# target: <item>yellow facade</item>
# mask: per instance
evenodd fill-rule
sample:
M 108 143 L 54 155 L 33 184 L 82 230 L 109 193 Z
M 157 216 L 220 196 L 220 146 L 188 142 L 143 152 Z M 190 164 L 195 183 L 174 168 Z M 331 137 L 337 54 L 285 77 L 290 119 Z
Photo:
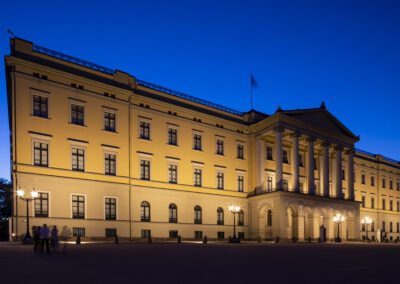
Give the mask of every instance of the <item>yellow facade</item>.
M 360 217 L 369 216 L 375 220 L 375 232 L 386 222 L 387 238 L 397 239 L 400 235 L 397 229 L 400 219 L 398 203 L 400 196 L 400 167 L 397 162 L 359 152 L 354 155 L 355 178 L 354 189 L 356 201 L 361 201 L 361 196 L 365 195 L 365 208 L 351 198 L 345 177 L 342 187 L 345 194 L 343 200 L 335 195 L 334 168 L 339 164 L 347 174 L 347 152 L 352 150 L 357 140 L 350 132 L 337 136 L 333 128 L 324 130 L 319 124 L 305 123 L 285 112 L 270 116 L 253 111 L 241 113 L 192 98 L 137 79 L 123 72 L 111 70 L 76 59 L 65 60 L 63 56 L 20 39 L 11 39 L 11 55 L 6 57 L 6 61 L 12 153 L 12 175 L 14 190 L 21 187 L 27 193 L 33 189 L 48 194 L 47 217 L 38 217 L 36 201 L 30 203 L 31 225 L 57 225 L 67 235 L 71 235 L 75 228 L 84 228 L 86 237 L 105 237 L 105 229 L 115 229 L 119 236 L 129 238 L 142 237 L 144 230 L 150 230 L 153 237 L 168 238 L 174 230 L 184 238 L 194 238 L 197 231 L 211 238 L 232 236 L 234 215 L 229 212 L 229 206 L 235 204 L 242 208 L 244 221 L 236 229 L 247 238 L 264 237 L 268 238 L 296 236 L 302 239 L 309 237 L 316 239 L 319 226 L 326 226 L 331 240 L 334 233 L 330 216 L 336 212 L 349 212 L 346 239 L 360 239 Z M 293 160 L 282 164 L 282 184 L 288 181 L 286 192 L 280 192 L 275 160 L 262 159 L 265 155 L 265 146 L 271 145 L 274 155 L 280 155 L 273 129 L 277 126 L 283 127 L 282 148 L 290 157 L 293 149 L 292 136 L 300 130 L 299 151 L 304 159 L 298 174 L 300 184 L 296 187 L 293 182 Z M 343 148 L 343 164 L 330 162 L 330 193 L 327 199 L 322 195 L 322 142 L 328 140 Z M 12 231 L 18 236 L 25 233 L 26 217 L 24 202 L 16 197 L 14 201 Z M 307 155 L 311 136 L 316 136 L 315 145 L 316 168 L 313 172 L 316 183 L 315 197 L 307 186 L 309 180 Z M 48 145 L 48 163 L 44 166 L 35 166 L 35 142 Z M 46 118 L 38 117 L 34 112 L 34 96 L 46 99 L 48 108 Z M 84 196 L 84 216 L 81 220 L 73 217 L 73 196 Z M 84 163 L 83 171 L 72 170 L 72 149 L 82 149 Z M 105 198 L 116 199 L 116 220 L 105 220 Z M 116 155 L 115 175 L 105 175 L 105 154 Z M 281 213 L 273 214 L 274 226 L 266 235 L 266 204 Z M 83 126 L 73 123 L 73 105 L 83 108 Z M 115 131 L 105 131 L 105 112 L 115 116 Z M 302 204 L 310 203 L 309 207 L 297 204 L 295 208 L 281 202 L 297 196 L 301 194 L 296 200 L 306 198 Z M 149 180 L 141 179 L 141 160 L 150 162 Z M 145 201 L 150 204 L 150 220 L 145 222 L 141 215 L 141 204 Z M 169 165 L 177 166 L 177 183 L 169 182 Z M 194 186 L 194 169 L 202 170 L 201 186 Z M 149 126 L 149 138 L 140 138 L 141 122 Z M 169 129 L 176 131 L 177 145 L 169 145 L 168 140 Z M 176 204 L 177 220 L 170 222 L 169 204 Z M 201 206 L 201 225 L 194 221 L 194 206 Z M 274 177 L 274 194 L 267 191 L 268 176 Z M 194 150 L 194 135 L 201 136 L 201 150 Z M 217 208 L 223 209 L 223 222 L 217 223 Z M 223 187 L 218 189 L 218 172 L 223 174 Z M 217 143 L 223 143 L 223 154 L 218 154 Z M 306 213 L 314 206 L 323 213 Z M 238 145 L 243 148 L 243 158 L 238 158 Z M 370 186 L 370 175 L 375 175 L 375 186 Z M 361 173 L 366 175 L 366 184 L 361 184 Z M 238 189 L 238 179 L 243 179 L 242 191 Z M 371 208 L 371 198 L 375 194 L 375 208 Z M 382 210 L 382 198 L 386 199 L 386 210 Z M 382 188 L 382 178 L 386 179 L 386 189 Z M 336 155 L 331 146 L 329 155 Z M 391 199 L 394 207 L 389 211 Z M 392 232 L 388 231 L 392 221 Z M 327 117 L 331 124 L 334 119 Z M 287 213 L 289 209 L 297 213 Z

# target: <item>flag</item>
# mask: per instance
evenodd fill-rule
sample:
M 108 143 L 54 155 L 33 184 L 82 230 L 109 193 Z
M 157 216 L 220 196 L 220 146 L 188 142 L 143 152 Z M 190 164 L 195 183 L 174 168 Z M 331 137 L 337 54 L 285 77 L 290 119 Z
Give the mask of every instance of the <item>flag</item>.
M 251 72 L 251 86 L 257 88 L 258 88 L 258 82 L 257 82 Z

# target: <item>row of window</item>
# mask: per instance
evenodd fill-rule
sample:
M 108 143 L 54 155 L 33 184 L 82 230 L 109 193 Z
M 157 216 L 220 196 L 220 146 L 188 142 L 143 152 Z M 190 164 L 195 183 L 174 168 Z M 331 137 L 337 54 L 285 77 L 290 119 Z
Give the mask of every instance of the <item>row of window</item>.
M 364 193 L 362 193 L 361 199 L 362 207 L 366 207 L 366 197 Z M 375 196 L 372 196 L 370 200 L 370 208 L 374 209 L 375 207 Z M 394 201 L 395 200 L 391 199 L 389 201 L 389 206 L 388 210 L 393 211 L 394 211 Z M 382 198 L 381 210 L 387 210 L 386 203 L 386 198 Z M 397 199 L 396 202 L 396 207 L 397 212 L 400 212 L 400 200 Z
M 365 185 L 366 183 L 366 175 L 363 171 L 361 174 L 361 184 Z M 371 186 L 375 186 L 375 177 L 376 176 L 372 175 L 370 177 L 370 184 Z M 394 188 L 394 181 L 391 179 L 389 179 L 389 189 L 393 190 Z M 382 185 L 381 183 L 382 188 L 386 188 L 386 178 L 384 177 L 382 177 L 381 182 L 382 180 Z M 397 181 L 396 191 L 400 191 L 400 181 Z
M 143 201 L 141 204 L 141 222 L 151 222 L 151 210 L 149 202 Z M 169 210 L 169 223 L 178 223 L 178 209 L 175 203 L 171 203 L 168 208 Z M 202 224 L 202 208 L 197 205 L 194 208 L 194 224 Z M 217 221 L 217 225 L 224 225 L 224 211 L 220 206 L 216 212 Z M 237 226 L 244 226 L 244 214 L 242 210 L 238 214 Z
M 146 229 L 142 229 L 141 232 L 141 237 L 143 238 L 147 238 L 151 237 L 151 230 Z M 169 237 L 172 238 L 178 238 L 179 234 L 177 230 L 170 230 L 169 233 Z M 203 232 L 201 231 L 194 231 L 194 238 L 197 239 L 202 239 L 203 237 Z M 225 232 L 217 232 L 217 238 L 220 239 L 225 239 Z M 238 232 L 238 236 L 240 239 L 244 239 L 245 235 L 244 232 Z
M 385 232 L 386 232 L 386 221 L 382 221 L 382 231 Z M 389 232 L 392 233 L 393 231 L 393 222 L 389 222 Z M 396 232 L 399 233 L 400 233 L 400 222 L 397 222 L 396 225 Z M 373 222 L 372 224 L 371 223 L 373 229 Z

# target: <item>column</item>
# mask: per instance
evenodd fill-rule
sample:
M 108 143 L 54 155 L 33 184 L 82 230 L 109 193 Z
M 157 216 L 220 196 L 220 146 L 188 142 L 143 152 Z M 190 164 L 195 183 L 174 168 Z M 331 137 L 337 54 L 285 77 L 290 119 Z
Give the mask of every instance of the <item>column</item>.
M 257 168 L 256 173 L 256 191 L 261 191 L 265 190 L 265 172 L 264 174 L 265 169 L 266 149 L 265 141 L 261 138 L 256 141 L 256 164 Z
M 335 185 L 336 187 L 336 198 L 343 198 L 342 187 L 342 153 L 343 147 L 339 146 L 335 147 L 335 156 L 336 164 L 335 168 L 336 176 L 335 175 L 336 181 Z
M 276 185 L 276 190 L 282 190 L 283 188 L 283 157 L 282 140 L 282 136 L 284 131 L 283 127 L 278 126 L 274 129 L 275 137 L 275 169 L 276 177 L 275 175 Z
M 322 142 L 323 152 L 322 150 L 323 154 L 322 160 L 323 158 L 322 165 L 322 192 L 323 196 L 329 197 L 330 196 L 329 189 L 329 150 L 330 143 L 326 142 L 324 142 L 323 144 Z
M 346 152 L 348 157 L 347 170 L 348 168 L 348 175 L 347 173 L 348 179 L 347 177 L 348 183 L 347 187 L 348 189 L 348 199 L 350 200 L 354 200 L 354 160 L 353 162 L 354 155 L 354 151 L 355 150 L 351 149 Z
M 299 177 L 299 139 L 300 133 L 296 132 L 291 135 L 292 141 L 291 161 L 292 179 L 292 187 L 295 192 L 299 192 L 300 190 Z
M 313 137 L 309 137 L 308 139 L 307 137 L 308 147 L 307 167 L 308 192 L 308 193 L 313 195 L 315 194 L 315 190 L 314 171 L 315 166 L 314 163 L 314 146 L 315 138 Z

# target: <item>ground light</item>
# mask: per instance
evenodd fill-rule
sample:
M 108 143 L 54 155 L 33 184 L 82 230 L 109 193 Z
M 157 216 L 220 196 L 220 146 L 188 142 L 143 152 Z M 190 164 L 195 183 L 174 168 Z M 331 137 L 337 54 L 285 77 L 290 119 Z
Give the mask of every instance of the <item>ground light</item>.
M 241 208 L 239 206 L 235 205 L 231 205 L 229 208 L 230 212 L 234 215 L 234 224 L 233 239 L 230 240 L 230 242 L 235 243 L 240 243 L 240 239 L 236 237 L 236 214 L 238 214 L 240 212 Z
M 372 224 L 373 222 L 373 220 L 369 217 L 368 216 L 364 217 L 361 221 L 361 222 L 364 226 L 365 224 L 366 236 L 366 240 L 369 241 L 368 234 L 368 226 Z
M 337 237 L 335 238 L 335 242 L 341 242 L 340 233 L 339 235 L 340 223 L 341 223 L 345 221 L 345 216 L 344 216 L 340 214 L 336 214 L 333 218 L 333 222 L 337 224 Z
M 38 197 L 38 192 L 34 189 L 30 192 L 30 196 L 32 197 L 23 197 L 25 196 L 25 192 L 22 188 L 18 188 L 17 192 L 17 196 L 22 200 L 26 202 L 26 216 L 27 220 L 26 225 L 26 233 L 23 239 L 23 244 L 31 244 L 33 243 L 32 238 L 30 234 L 29 227 L 29 202 L 34 200 L 34 199 Z

